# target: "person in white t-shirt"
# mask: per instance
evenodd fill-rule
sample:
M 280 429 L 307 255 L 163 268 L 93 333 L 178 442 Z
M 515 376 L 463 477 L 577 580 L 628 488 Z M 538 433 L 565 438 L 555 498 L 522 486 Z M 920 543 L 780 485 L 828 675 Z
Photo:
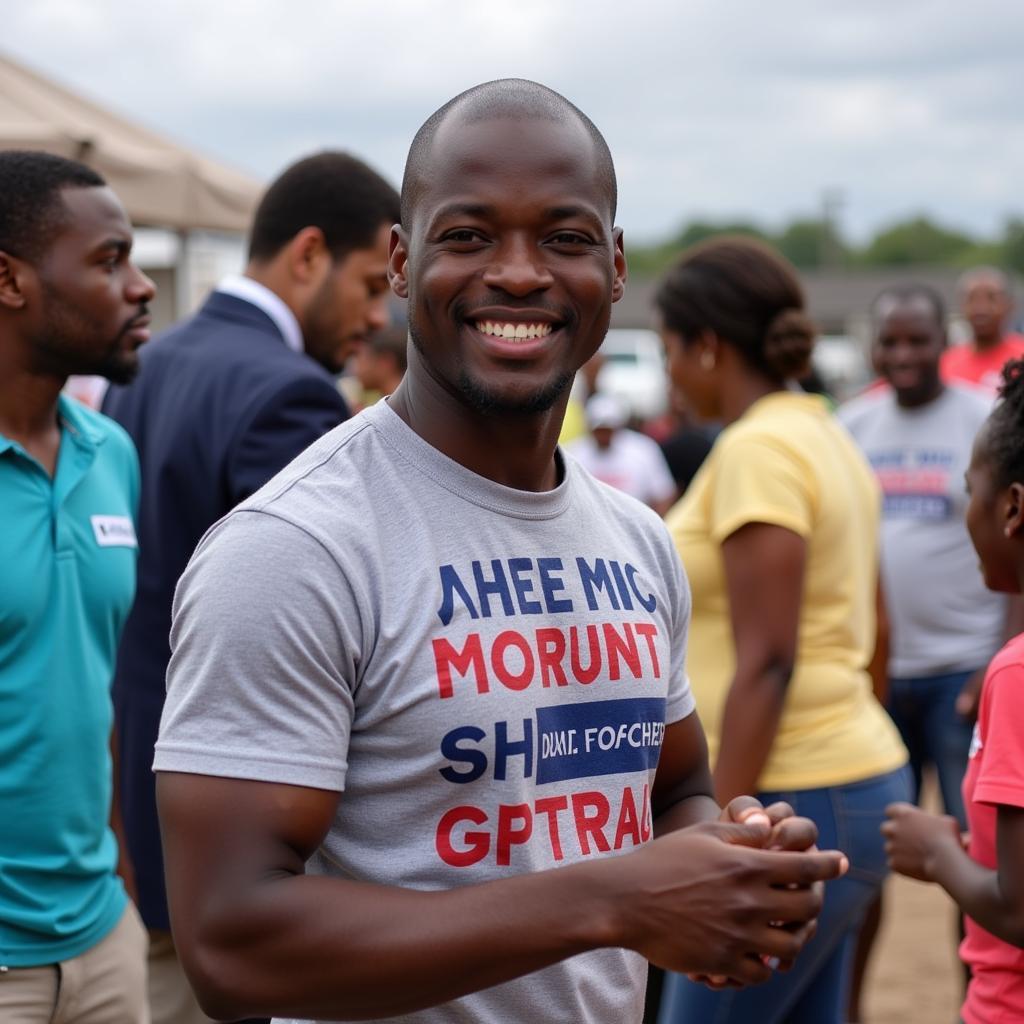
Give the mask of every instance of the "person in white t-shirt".
M 963 481 L 975 436 L 991 410 L 991 400 L 979 388 L 942 381 L 940 366 L 946 346 L 945 317 L 940 297 L 922 284 L 884 291 L 875 302 L 874 362 L 888 388 L 869 392 L 843 406 L 838 415 L 870 461 L 884 493 L 881 555 L 884 596 L 891 627 L 889 647 L 890 711 L 910 752 L 916 791 L 924 764 L 935 764 L 945 809 L 966 828 L 960 785 L 965 771 L 980 682 L 989 660 L 1003 642 L 1008 610 L 1005 598 L 986 590 L 974 569 L 977 561 L 963 520 L 967 499 Z
M 626 427 L 628 413 L 621 401 L 610 395 L 597 393 L 587 401 L 585 413 L 589 434 L 570 443 L 565 449 L 596 478 L 642 501 L 662 516 L 670 508 L 677 495 L 675 483 L 660 447 L 653 439 Z

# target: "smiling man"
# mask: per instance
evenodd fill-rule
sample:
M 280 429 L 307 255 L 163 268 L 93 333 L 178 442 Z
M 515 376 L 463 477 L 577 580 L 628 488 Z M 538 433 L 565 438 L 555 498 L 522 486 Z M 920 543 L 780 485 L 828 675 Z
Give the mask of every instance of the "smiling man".
M 891 388 L 873 390 L 842 407 L 839 415 L 873 466 L 884 493 L 881 554 L 883 591 L 891 627 L 889 670 L 890 681 L 889 708 L 908 749 L 917 787 L 925 764 L 936 766 L 945 809 L 966 828 L 961 791 L 981 679 L 990 658 L 999 649 L 1007 622 L 1007 599 L 986 590 L 976 570 L 977 560 L 963 520 L 968 500 L 963 482 L 974 439 L 991 408 L 990 398 L 970 385 L 944 383 L 939 372 L 946 347 L 945 316 L 940 296 L 925 285 L 909 285 L 883 292 L 874 303 L 875 335 L 872 352 L 875 369 Z
M 683 669 L 689 596 L 680 566 L 658 517 L 637 502 L 595 481 L 555 450 L 571 379 L 602 341 L 626 276 L 611 157 L 595 126 L 562 97 L 534 83 L 502 80 L 463 93 L 429 118 L 412 143 L 390 250 L 390 286 L 409 301 L 410 360 L 397 392 L 320 441 L 206 535 L 176 592 L 168 698 L 155 755 L 173 928 L 188 973 L 208 1011 L 220 1016 L 265 1012 L 302 1020 L 639 1022 L 647 958 L 668 967 L 720 975 L 716 984 L 757 982 L 803 946 L 822 897 L 817 882 L 842 872 L 842 855 L 807 851 L 815 830 L 781 808 L 742 823 L 743 801 L 717 821 L 702 734 Z M 792 851 L 753 849 L 776 842 Z
M 60 393 L 68 375 L 82 372 L 127 382 L 138 369 L 137 349 L 148 337 L 147 305 L 155 293 L 151 282 L 131 263 L 132 231 L 124 209 L 102 178 L 81 164 L 37 152 L 0 151 L 0 566 L 0 953 L 0 1020 L 20 1023 L 57 1020 L 71 1024 L 139 1024 L 148 1020 L 145 998 L 145 933 L 118 874 L 118 842 L 111 827 L 112 785 L 110 743 L 113 715 L 109 693 L 117 641 L 133 598 L 137 551 L 134 523 L 139 491 L 138 458 L 120 427 Z
M 1014 307 L 1011 282 L 1006 273 L 996 267 L 977 267 L 963 273 L 958 283 L 958 293 L 964 318 L 971 328 L 971 338 L 966 344 L 949 348 L 944 352 L 941 366 L 943 378 L 949 381 L 965 381 L 979 385 L 994 395 L 1001 381 L 1001 368 L 1010 360 L 1024 355 L 1024 337 L 1009 329 Z

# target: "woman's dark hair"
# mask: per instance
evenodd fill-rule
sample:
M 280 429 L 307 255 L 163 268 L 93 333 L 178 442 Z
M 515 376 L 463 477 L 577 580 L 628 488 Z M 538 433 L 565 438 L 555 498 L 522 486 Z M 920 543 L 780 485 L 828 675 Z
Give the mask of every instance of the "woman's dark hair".
M 686 251 L 665 276 L 656 292 L 655 302 L 665 327 L 681 336 L 685 345 L 693 342 L 703 330 L 711 330 L 721 341 L 734 346 L 751 366 L 779 382 L 804 376 L 808 372 L 816 331 L 805 311 L 805 300 L 796 272 L 778 252 L 755 240 L 742 237 L 725 236 L 706 241 Z
M 1003 381 L 999 393 L 1000 399 L 988 420 L 987 439 L 989 454 L 995 470 L 996 482 L 999 487 L 1007 487 L 1014 482 L 1024 482 L 1024 358 L 1007 362 L 1002 371 Z

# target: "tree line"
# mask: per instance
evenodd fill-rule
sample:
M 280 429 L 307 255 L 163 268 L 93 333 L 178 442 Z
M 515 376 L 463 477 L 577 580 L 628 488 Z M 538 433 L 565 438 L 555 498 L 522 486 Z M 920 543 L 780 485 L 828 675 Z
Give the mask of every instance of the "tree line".
M 800 269 L 879 267 L 914 265 L 934 265 L 964 268 L 980 264 L 993 264 L 1024 274 L 1024 218 L 1007 219 L 1000 238 L 984 239 L 941 225 L 923 214 L 884 227 L 862 247 L 852 245 L 825 220 L 809 218 L 794 220 L 778 232 L 772 232 L 751 221 L 715 222 L 701 220 L 690 223 L 663 244 L 629 249 L 630 272 L 643 276 L 660 274 L 682 250 L 707 238 L 724 233 L 738 233 L 757 237 L 775 246 Z

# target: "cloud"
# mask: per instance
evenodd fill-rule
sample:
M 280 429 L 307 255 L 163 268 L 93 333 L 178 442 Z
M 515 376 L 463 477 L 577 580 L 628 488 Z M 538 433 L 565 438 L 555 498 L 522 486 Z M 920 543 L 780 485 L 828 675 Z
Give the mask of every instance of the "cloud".
M 558 89 L 584 109 L 607 135 L 620 171 L 621 222 L 634 240 L 664 236 L 691 216 L 752 216 L 771 224 L 818 210 L 825 187 L 843 190 L 843 224 L 860 238 L 886 220 L 923 209 L 950 223 L 982 231 L 993 231 L 1006 213 L 1021 209 L 1017 171 L 1024 155 L 1018 106 L 1024 83 L 1024 5 L 975 0 L 967 18 L 961 5 L 933 0 L 863 0 L 858 4 L 780 0 L 770 5 L 691 0 L 687 3 L 517 0 L 512 4 L 476 5 L 450 0 L 397 0 L 376 7 L 319 0 L 257 0 L 229 3 L 192 0 L 142 5 L 123 0 L 34 0 L 5 12 L 4 49 L 144 123 L 234 165 L 268 177 L 296 156 L 327 145 L 351 148 L 398 182 L 408 142 L 425 116 L 451 96 L 478 81 L 507 76 L 532 77 Z

